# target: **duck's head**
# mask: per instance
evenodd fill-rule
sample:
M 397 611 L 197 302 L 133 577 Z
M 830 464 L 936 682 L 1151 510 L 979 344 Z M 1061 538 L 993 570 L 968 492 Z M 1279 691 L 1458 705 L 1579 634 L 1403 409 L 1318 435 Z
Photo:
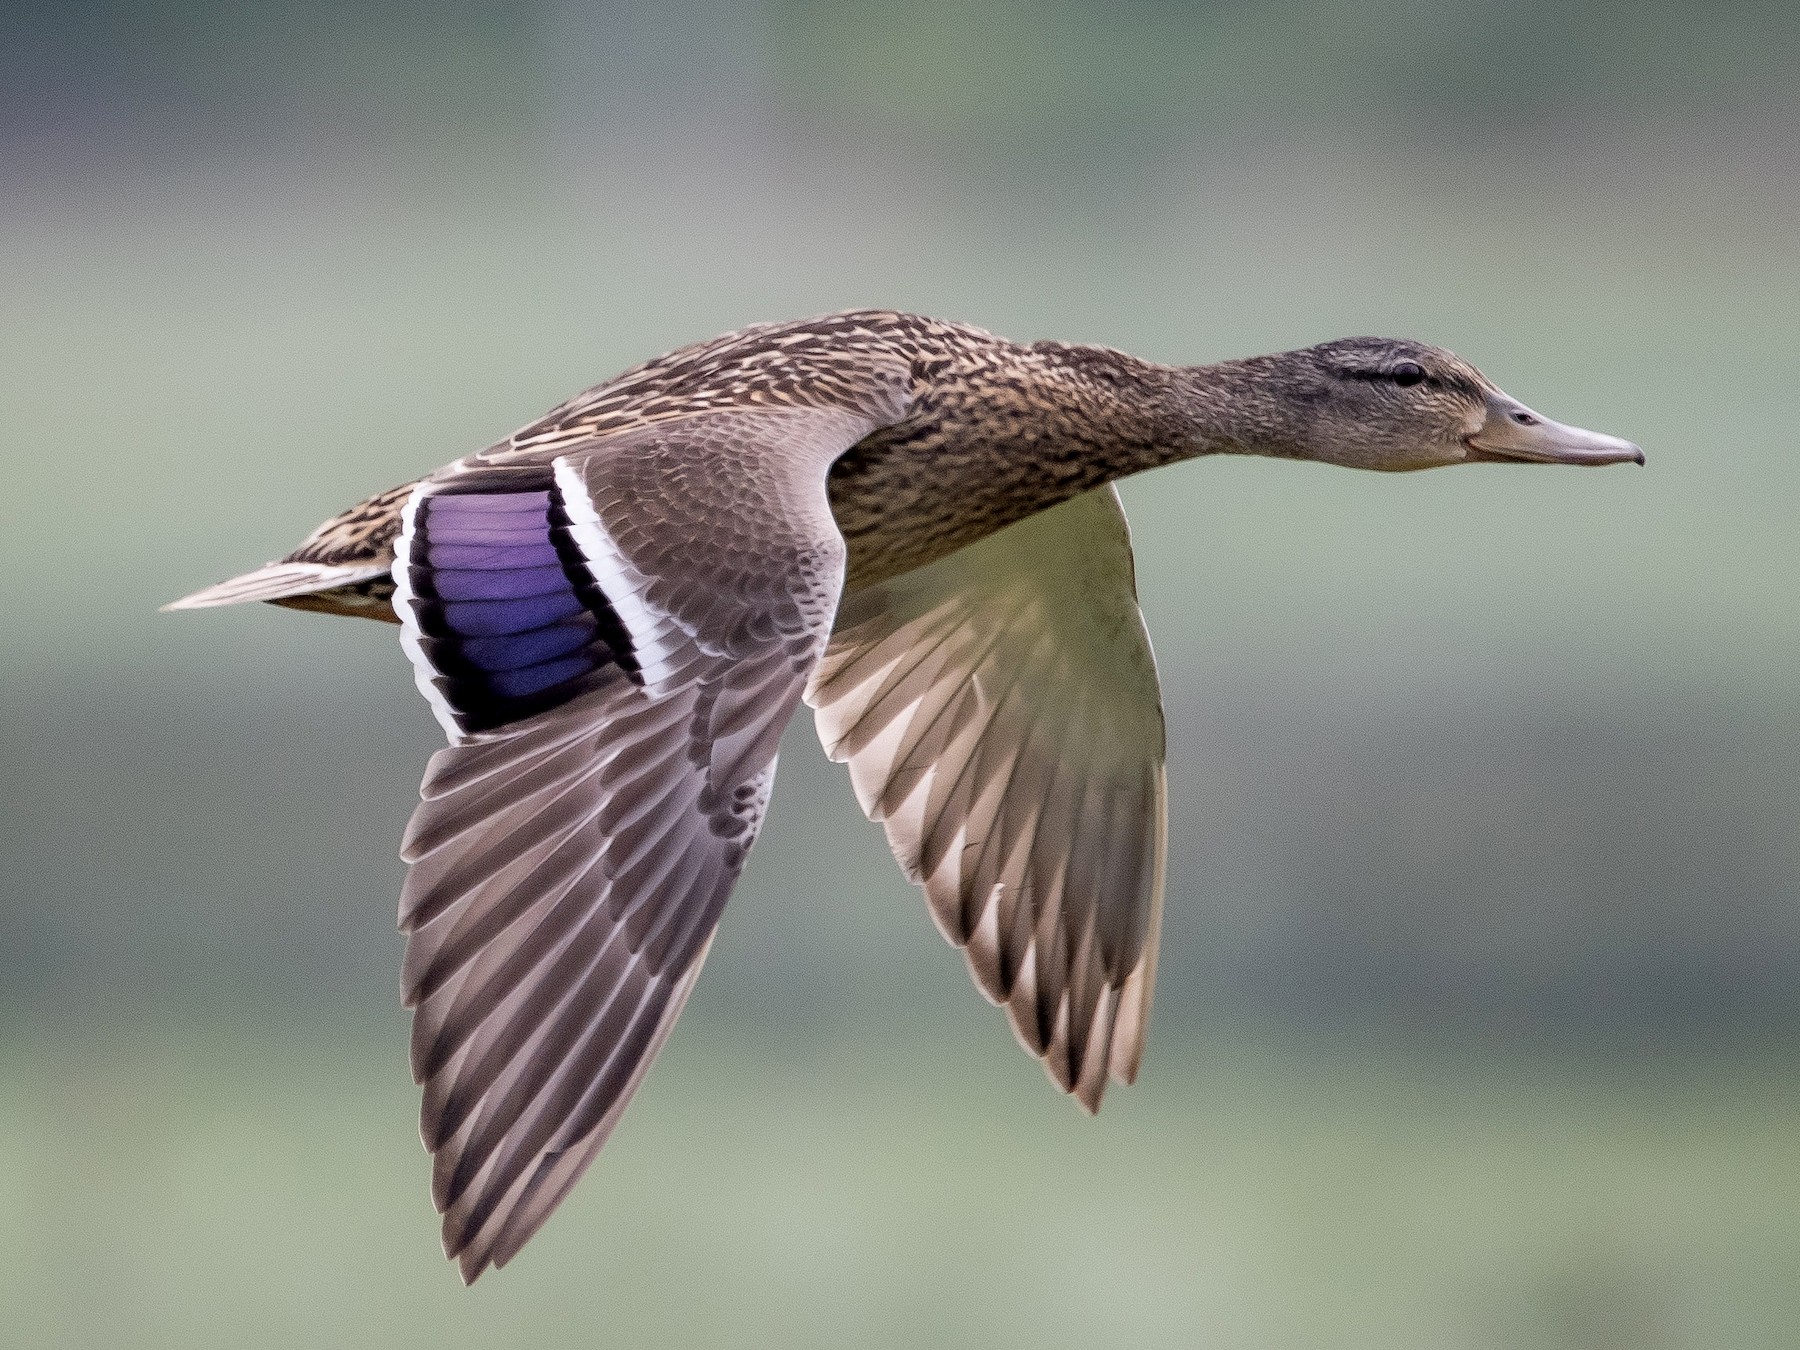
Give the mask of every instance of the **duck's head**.
M 1629 441 L 1551 421 L 1500 390 L 1474 367 L 1448 351 L 1408 339 L 1352 337 L 1282 354 L 1275 376 L 1293 419 L 1289 431 L 1293 450 L 1302 457 L 1372 470 L 1407 471 L 1471 462 L 1523 462 L 1593 466 L 1645 460 L 1642 451 Z

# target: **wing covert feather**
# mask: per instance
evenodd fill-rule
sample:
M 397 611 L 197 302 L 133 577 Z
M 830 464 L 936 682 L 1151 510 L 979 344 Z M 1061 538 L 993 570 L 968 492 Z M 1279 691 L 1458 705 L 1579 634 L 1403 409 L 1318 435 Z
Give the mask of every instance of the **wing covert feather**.
M 828 464 L 873 424 L 839 409 L 788 409 L 698 416 L 548 455 L 465 460 L 417 489 L 395 550 L 396 607 L 420 683 L 453 740 L 430 763 L 402 851 L 411 868 L 401 899 L 405 1000 L 414 1010 L 412 1057 L 446 1249 L 469 1279 L 517 1254 L 599 1151 L 680 1013 L 767 805 L 779 737 L 827 640 L 843 577 L 844 550 L 825 499 Z

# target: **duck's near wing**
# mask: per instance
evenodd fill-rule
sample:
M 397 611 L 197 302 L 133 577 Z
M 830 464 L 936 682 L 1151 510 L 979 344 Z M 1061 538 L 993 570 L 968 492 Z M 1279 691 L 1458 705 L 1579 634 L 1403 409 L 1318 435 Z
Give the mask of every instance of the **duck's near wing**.
M 468 1280 L 515 1254 L 575 1182 L 608 1136 L 686 1000 L 725 901 L 761 822 L 775 768 L 777 741 L 826 642 L 843 575 L 843 547 L 824 488 L 829 461 L 873 427 L 870 419 L 836 410 L 713 413 L 552 454 L 470 459 L 420 486 L 408 502 L 396 549 L 395 604 L 419 683 L 453 742 L 432 759 L 402 852 L 411 867 L 402 895 L 406 1002 L 415 1009 L 412 1051 L 445 1246 Z
M 1053 1082 L 1095 1111 L 1108 1077 L 1129 1084 L 1140 1063 L 1154 983 L 1165 855 L 1164 731 L 1156 669 L 1137 604 L 1127 525 L 1116 492 L 1109 486 L 1045 511 L 927 567 L 844 597 L 829 647 L 805 691 L 829 756 L 848 763 L 858 801 L 880 823 L 907 877 L 923 887 L 937 926 L 965 955 L 981 991 L 1006 1010 L 1021 1044 L 1040 1058 Z

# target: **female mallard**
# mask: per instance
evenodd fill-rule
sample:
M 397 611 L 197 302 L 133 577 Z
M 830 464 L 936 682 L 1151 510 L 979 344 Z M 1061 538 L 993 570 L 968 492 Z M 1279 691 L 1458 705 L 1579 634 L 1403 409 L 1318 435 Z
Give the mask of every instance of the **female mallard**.
M 1156 670 L 1136 602 L 1128 533 L 1113 479 L 1213 452 L 1268 455 L 1397 472 L 1467 462 L 1643 463 L 1635 445 L 1540 418 L 1449 352 L 1408 340 L 1361 338 L 1208 366 L 1166 368 L 1101 347 L 1011 343 L 970 327 L 884 311 L 752 327 L 667 354 L 580 395 L 505 441 L 329 520 L 285 559 L 175 603 L 192 609 L 250 600 L 397 621 L 418 681 L 451 742 L 431 760 L 403 846 L 404 991 L 446 1249 L 469 1280 L 520 1250 L 597 1154 L 684 1005 L 767 803 L 781 731 L 804 696 L 831 758 L 849 763 L 854 791 L 982 987 L 1060 1088 L 1094 1111 L 1108 1078 L 1131 1083 L 1143 1049 L 1156 966 L 1165 846 L 1164 734 Z

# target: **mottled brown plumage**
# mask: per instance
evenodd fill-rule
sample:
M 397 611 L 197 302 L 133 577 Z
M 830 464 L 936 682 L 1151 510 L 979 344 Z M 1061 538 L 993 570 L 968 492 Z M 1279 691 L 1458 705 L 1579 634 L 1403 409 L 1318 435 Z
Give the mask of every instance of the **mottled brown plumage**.
M 469 1279 L 520 1250 L 602 1146 L 684 1004 L 766 806 L 779 736 L 801 698 L 941 930 L 1056 1084 L 1094 1111 L 1107 1081 L 1133 1081 L 1147 1030 L 1160 923 L 1166 812 L 1162 717 L 1154 662 L 1135 602 L 1129 537 L 1112 481 L 1133 472 L 1208 453 L 1258 454 L 1397 471 L 1487 459 L 1599 464 L 1641 457 L 1632 445 L 1542 420 L 1449 353 L 1406 340 L 1362 338 L 1209 366 L 1164 367 L 1103 348 L 1005 341 L 976 329 L 905 314 L 863 311 L 751 328 L 666 354 L 583 393 L 502 442 L 332 518 L 284 559 L 177 603 L 183 609 L 253 600 L 398 622 L 418 683 L 452 742 L 432 760 L 404 845 L 405 994 L 446 1248 Z

